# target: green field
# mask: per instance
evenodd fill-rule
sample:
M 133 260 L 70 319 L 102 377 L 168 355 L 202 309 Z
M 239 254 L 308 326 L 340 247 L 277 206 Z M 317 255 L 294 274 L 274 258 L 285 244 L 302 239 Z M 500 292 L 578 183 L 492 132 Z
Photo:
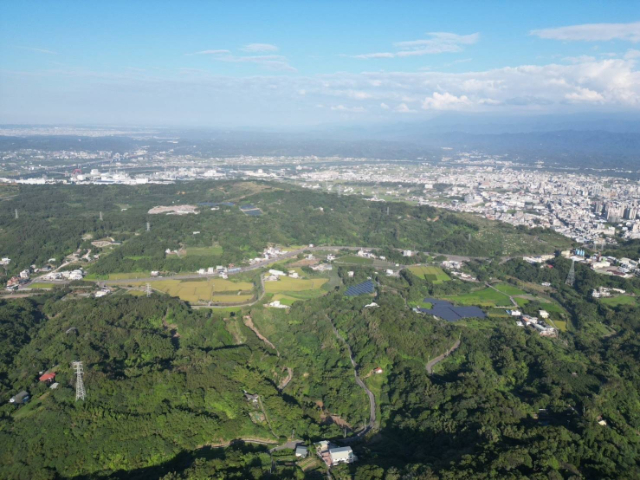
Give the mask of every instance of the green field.
M 600 302 L 608 306 L 613 307 L 624 305 L 636 305 L 637 303 L 636 298 L 631 296 L 625 295 L 618 295 L 620 296 L 604 298 L 600 299 Z
M 447 297 L 443 299 L 462 305 L 472 305 L 492 307 L 499 306 L 508 306 L 512 305 L 507 296 L 490 288 L 486 288 L 465 294 Z
M 179 298 L 192 303 L 205 303 L 211 301 L 221 303 L 244 303 L 250 300 L 253 296 L 253 284 L 249 282 L 233 282 L 229 280 L 217 279 L 206 279 L 198 280 L 167 280 L 155 281 L 151 283 L 153 289 Z M 142 283 L 135 283 L 132 285 L 142 286 Z
M 560 305 L 553 303 L 549 303 L 545 302 L 540 304 L 540 308 L 547 311 L 547 312 L 554 313 L 566 313 L 566 311 Z
M 500 283 L 502 284 L 498 284 L 494 285 L 494 288 L 505 294 L 510 296 L 519 295 L 526 295 L 526 292 L 523 291 L 514 286 L 508 284 Z
M 272 301 L 278 300 L 281 304 L 291 306 L 292 304 L 300 299 L 292 297 L 287 295 L 281 294 L 275 294 L 272 299 Z
M 549 319 L 548 323 L 552 326 L 555 326 L 559 331 L 566 332 L 567 330 L 567 322 L 563 320 L 555 320 Z
M 413 274 L 419 277 L 425 278 L 434 284 L 438 284 L 452 280 L 440 267 L 430 266 L 412 266 L 407 269 Z
M 218 245 L 214 246 L 206 247 L 187 247 L 186 252 L 186 256 L 218 256 L 222 255 L 223 251 L 222 247 Z
M 29 285 L 29 288 L 36 289 L 50 289 L 54 287 L 56 285 L 52 283 L 33 283 Z
M 123 280 L 128 279 L 145 278 L 149 277 L 150 273 L 144 272 L 130 272 L 126 273 L 112 273 L 108 275 L 108 280 Z
M 329 280 L 325 278 L 309 279 L 296 279 L 288 277 L 281 277 L 280 280 L 273 282 L 265 282 L 265 291 L 268 293 L 299 292 L 310 290 L 318 290 Z
M 365 258 L 354 255 L 349 255 L 336 259 L 336 262 L 341 263 L 347 264 L 364 265 L 373 265 L 373 259 L 369 258 Z

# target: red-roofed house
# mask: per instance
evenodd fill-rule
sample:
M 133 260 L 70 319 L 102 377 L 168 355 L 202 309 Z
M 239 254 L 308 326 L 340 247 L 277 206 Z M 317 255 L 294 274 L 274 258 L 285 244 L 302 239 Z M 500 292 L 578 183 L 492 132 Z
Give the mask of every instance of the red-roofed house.
M 56 374 L 57 373 L 51 372 L 50 372 L 42 375 L 39 379 L 40 382 L 46 382 L 51 381 L 55 378 Z

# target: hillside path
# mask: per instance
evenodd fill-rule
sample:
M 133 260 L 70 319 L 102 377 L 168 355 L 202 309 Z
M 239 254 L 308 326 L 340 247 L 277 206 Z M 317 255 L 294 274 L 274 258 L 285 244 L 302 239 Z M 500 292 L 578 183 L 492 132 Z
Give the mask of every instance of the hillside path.
M 458 339 L 451 348 L 444 353 L 438 356 L 426 364 L 426 370 L 429 375 L 432 375 L 433 367 L 446 358 L 452 353 L 459 347 L 461 343 L 460 339 Z

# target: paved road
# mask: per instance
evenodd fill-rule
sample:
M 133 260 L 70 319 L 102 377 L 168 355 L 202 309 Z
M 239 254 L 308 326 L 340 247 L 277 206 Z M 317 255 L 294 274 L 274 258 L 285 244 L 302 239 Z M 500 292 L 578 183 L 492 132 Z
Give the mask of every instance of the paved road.
M 376 406 L 375 397 L 358 375 L 357 368 L 357 364 L 354 359 L 352 351 L 349 344 L 346 341 L 339 333 L 332 320 L 326 315 L 325 316 L 331 323 L 335 336 L 345 344 L 348 350 L 351 363 L 353 367 L 355 380 L 358 385 L 365 391 L 369 398 L 370 408 L 370 419 L 367 426 L 356 434 L 355 438 L 363 436 L 376 427 Z
M 457 349 L 460 345 L 461 342 L 459 338 L 449 350 L 430 361 L 426 365 L 426 370 L 429 375 L 432 375 L 433 367 L 446 358 Z

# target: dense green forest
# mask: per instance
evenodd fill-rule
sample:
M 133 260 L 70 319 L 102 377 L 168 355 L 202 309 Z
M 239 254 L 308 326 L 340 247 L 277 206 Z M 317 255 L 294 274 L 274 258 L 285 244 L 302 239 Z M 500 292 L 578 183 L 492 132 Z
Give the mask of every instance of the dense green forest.
M 453 213 L 428 207 L 415 207 L 399 203 L 381 204 L 354 197 L 332 195 L 281 184 L 237 182 L 192 182 L 172 185 L 116 186 L 24 186 L 0 203 L 0 254 L 13 259 L 6 272 L 14 273 L 32 264 L 40 266 L 52 258 L 60 259 L 79 248 L 92 250 L 94 255 L 100 251 L 90 241 L 110 237 L 123 245 L 105 251 L 91 270 L 95 274 L 157 270 L 179 272 L 220 264 L 237 263 L 257 255 L 269 244 L 389 247 L 477 256 L 523 253 L 552 253 L 555 249 L 571 244 L 565 238 L 549 231 L 526 231 L 503 224 L 479 219 L 469 220 Z M 208 206 L 200 206 L 198 215 L 171 216 L 146 214 L 153 206 L 210 203 L 233 202 L 234 206 L 221 205 L 217 211 Z M 214 245 L 222 247 L 216 252 L 181 257 L 165 254 L 166 249 L 176 250 L 185 247 L 208 247 Z M 249 217 L 238 208 L 247 203 L 262 209 L 263 215 Z M 151 232 L 146 232 L 146 221 L 151 222 Z M 19 214 L 18 220 L 13 217 L 16 209 Z
M 406 303 L 411 296 L 452 294 L 470 288 L 460 281 L 444 286 L 405 272 L 398 278 L 380 276 L 370 267 L 360 268 L 349 284 L 370 276 L 377 282 L 376 308 L 365 308 L 372 297 L 345 298 L 341 289 L 324 297 L 295 303 L 290 310 L 267 309 L 258 304 L 238 312 L 193 309 L 168 296 L 136 297 L 120 294 L 101 299 L 65 300 L 66 290 L 58 290 L 36 301 L 25 299 L 6 301 L 0 305 L 3 337 L 2 407 L 0 411 L 1 478 L 314 478 L 318 471 L 304 472 L 293 462 L 285 462 L 273 472 L 268 447 L 285 441 L 294 429 L 296 437 L 308 442 L 351 435 L 369 421 L 365 392 L 356 385 L 346 346 L 335 336 L 332 324 L 351 347 L 360 374 L 376 397 L 378 418 L 375 432 L 353 444 L 360 461 L 332 469 L 335 478 L 528 478 L 638 478 L 640 416 L 639 309 L 628 305 L 612 308 L 597 302 L 586 294 L 594 285 L 620 286 L 638 292 L 638 281 L 599 276 L 578 266 L 575 289 L 562 285 L 570 264 L 559 257 L 548 270 L 519 261 L 478 261 L 469 265 L 476 274 L 525 282 L 550 281 L 554 286 L 554 299 L 571 313 L 571 329 L 557 339 L 543 338 L 505 318 L 491 318 L 448 323 L 414 312 Z M 87 401 L 75 402 L 72 360 L 85 361 Z M 425 363 L 451 347 L 459 338 L 461 346 L 429 376 Z M 39 371 L 55 369 L 60 387 L 53 391 L 37 381 Z M 22 407 L 6 404 L 8 397 L 23 389 L 29 390 L 34 400 Z M 262 440 L 266 445 L 240 444 L 226 448 L 211 448 L 237 438 Z M 261 341 L 244 323 L 243 314 L 250 315 L 255 325 L 275 348 Z M 244 392 L 261 395 L 261 406 L 245 399 Z M 292 381 L 281 387 L 290 368 Z M 382 375 L 371 375 L 380 366 Z

